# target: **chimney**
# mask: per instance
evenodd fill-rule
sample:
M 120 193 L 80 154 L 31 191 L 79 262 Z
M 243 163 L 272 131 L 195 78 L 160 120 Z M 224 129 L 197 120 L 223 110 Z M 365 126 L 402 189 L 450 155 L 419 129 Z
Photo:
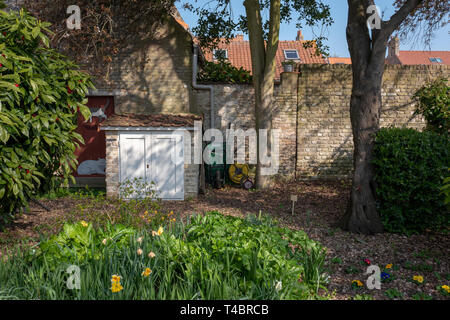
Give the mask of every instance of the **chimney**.
M 303 34 L 302 36 L 302 31 L 300 30 L 298 30 L 297 33 L 296 41 L 303 41 L 304 39 Z
M 236 41 L 244 41 L 244 37 L 243 34 L 237 34 L 234 39 Z
M 399 39 L 398 37 L 394 37 L 393 39 L 392 37 L 388 45 L 388 57 L 393 57 L 397 56 L 398 58 L 400 49 Z

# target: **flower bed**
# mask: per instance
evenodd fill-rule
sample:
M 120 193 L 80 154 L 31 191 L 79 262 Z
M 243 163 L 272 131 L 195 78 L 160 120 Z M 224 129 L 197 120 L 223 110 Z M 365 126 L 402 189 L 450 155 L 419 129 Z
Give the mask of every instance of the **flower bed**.
M 254 217 L 245 220 L 210 212 L 203 216 L 198 215 L 185 222 L 168 218 L 165 225 L 153 225 L 145 229 L 136 229 L 119 225 L 109 225 L 103 229 L 93 228 L 92 224 L 85 221 L 65 225 L 61 233 L 41 242 L 38 247 L 7 257 L 0 266 L 0 297 L 27 299 L 305 299 L 318 298 L 318 290 L 327 282 L 322 270 L 325 254 L 321 245 L 309 239 L 304 232 L 278 227 L 272 220 Z M 67 270 L 77 270 L 74 274 Z

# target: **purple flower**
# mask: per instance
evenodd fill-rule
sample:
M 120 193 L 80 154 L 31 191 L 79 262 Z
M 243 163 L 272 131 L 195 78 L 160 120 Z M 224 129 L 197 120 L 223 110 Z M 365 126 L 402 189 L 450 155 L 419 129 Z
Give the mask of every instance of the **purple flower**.
M 389 278 L 390 276 L 390 274 L 388 273 L 382 272 L 381 274 L 381 278 L 384 280 Z

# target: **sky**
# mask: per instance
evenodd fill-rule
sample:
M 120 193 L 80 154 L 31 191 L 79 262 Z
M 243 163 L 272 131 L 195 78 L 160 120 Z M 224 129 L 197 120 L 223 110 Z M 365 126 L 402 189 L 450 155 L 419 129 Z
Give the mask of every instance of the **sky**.
M 331 8 L 331 13 L 335 23 L 322 34 L 328 38 L 326 45 L 330 48 L 329 51 L 330 56 L 346 57 L 350 56 L 348 50 L 345 32 L 347 19 L 347 12 L 348 8 L 346 0 L 324 0 L 324 3 L 329 4 Z M 421 50 L 444 51 L 450 51 L 450 24 L 448 24 L 436 32 L 430 46 L 426 46 L 422 43 L 418 42 L 411 42 L 401 41 L 400 46 L 400 50 Z M 294 19 L 290 24 L 282 24 L 280 30 L 280 40 L 295 40 L 297 29 Z M 377 0 L 376 3 L 379 7 L 382 13 L 383 19 L 386 20 L 396 11 L 392 5 L 393 0 Z M 182 8 L 178 5 L 180 13 L 187 24 L 191 27 L 195 26 L 198 18 L 192 13 Z M 243 5 L 243 0 L 232 0 L 233 13 L 237 16 L 246 14 Z M 312 29 L 309 27 L 304 27 L 302 31 L 305 40 L 314 39 L 314 34 L 318 35 L 321 31 L 319 27 Z M 192 3 L 194 6 L 205 1 L 199 0 L 197 3 L 193 0 L 181 0 L 184 2 Z

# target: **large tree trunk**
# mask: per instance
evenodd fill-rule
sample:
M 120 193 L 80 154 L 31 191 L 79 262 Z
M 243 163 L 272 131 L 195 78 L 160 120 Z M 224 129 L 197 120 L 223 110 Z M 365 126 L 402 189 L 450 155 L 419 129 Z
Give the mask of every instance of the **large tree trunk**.
M 381 109 L 381 78 L 378 76 L 370 76 L 363 79 L 354 79 L 354 83 L 350 105 L 350 112 L 354 145 L 354 167 L 353 180 L 350 198 L 346 216 L 344 219 L 344 228 L 355 233 L 370 234 L 379 233 L 383 231 L 383 227 L 375 205 L 375 190 L 373 182 L 373 175 L 372 160 L 375 135 L 379 128 L 379 121 Z
M 349 204 L 346 213 L 340 223 L 343 228 L 352 232 L 366 234 L 373 234 L 382 232 L 383 228 L 380 217 L 376 210 L 375 189 L 373 181 L 374 174 L 372 164 L 373 152 L 375 136 L 378 130 L 382 103 L 381 96 L 381 88 L 387 42 L 392 33 L 413 10 L 420 4 L 423 0 L 407 0 L 403 6 L 387 21 L 382 21 L 379 28 L 369 30 L 368 25 L 369 14 L 368 7 L 374 4 L 374 0 L 347 0 L 349 6 L 347 28 L 346 32 L 348 45 L 352 61 L 353 86 L 350 104 L 350 111 L 354 145 L 354 167 L 353 180 Z
M 274 82 L 276 62 L 275 58 L 279 40 L 280 19 L 281 15 L 280 8 L 280 0 L 270 0 L 270 7 L 269 30 L 267 44 L 264 43 L 262 18 L 260 5 L 258 0 L 245 0 L 244 4 L 248 21 L 249 38 L 252 60 L 252 68 L 253 82 L 255 90 L 255 124 L 257 136 L 257 159 L 255 184 L 258 189 L 270 187 L 270 177 L 262 174 L 264 169 L 260 156 L 260 138 L 259 129 L 263 129 L 267 130 L 268 144 L 268 156 L 270 156 L 271 145 L 270 142 L 272 123 L 272 118 Z

